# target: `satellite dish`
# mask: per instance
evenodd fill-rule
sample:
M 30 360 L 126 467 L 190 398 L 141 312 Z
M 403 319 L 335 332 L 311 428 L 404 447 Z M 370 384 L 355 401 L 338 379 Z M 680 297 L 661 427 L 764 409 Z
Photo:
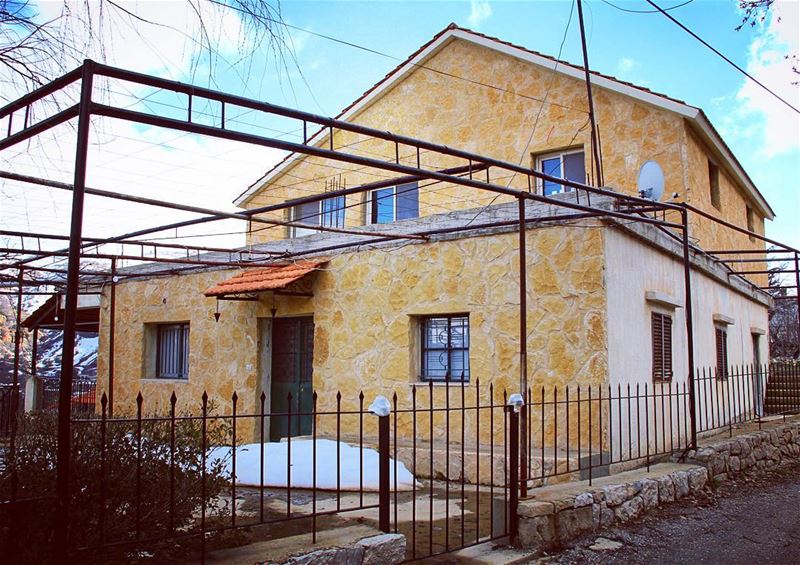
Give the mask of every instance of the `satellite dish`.
M 640 195 L 645 198 L 657 201 L 660 200 L 663 194 L 665 181 L 663 172 L 658 163 L 652 160 L 648 160 L 641 166 L 637 181 L 637 188 Z

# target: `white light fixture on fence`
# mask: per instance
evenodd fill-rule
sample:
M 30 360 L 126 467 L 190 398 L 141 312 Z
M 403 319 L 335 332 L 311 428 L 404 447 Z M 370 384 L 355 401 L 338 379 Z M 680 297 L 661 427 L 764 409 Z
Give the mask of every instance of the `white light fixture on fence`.
M 519 412 L 521 408 L 524 404 L 524 400 L 521 394 L 515 393 L 510 396 L 508 400 L 508 405 L 513 407 L 514 412 Z
M 388 416 L 391 410 L 390 402 L 387 398 L 379 394 L 369 406 L 368 410 L 379 417 L 384 416 Z

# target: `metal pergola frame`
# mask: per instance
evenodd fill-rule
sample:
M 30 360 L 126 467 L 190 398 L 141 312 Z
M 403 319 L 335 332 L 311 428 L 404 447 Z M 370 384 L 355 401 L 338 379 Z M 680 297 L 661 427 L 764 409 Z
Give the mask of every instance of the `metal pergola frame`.
M 14 395 L 19 382 L 22 295 L 38 293 L 25 288 L 65 285 L 64 329 L 58 409 L 56 548 L 66 549 L 69 517 L 70 433 L 70 392 L 72 383 L 77 304 L 82 285 L 110 285 L 109 364 L 109 410 L 113 409 L 115 286 L 122 279 L 159 276 L 212 267 L 262 267 L 302 255 L 399 240 L 426 240 L 434 235 L 501 226 L 514 226 L 519 230 L 520 322 L 520 393 L 528 389 L 527 360 L 527 301 L 525 232 L 529 225 L 584 218 L 609 218 L 653 225 L 682 244 L 692 447 L 696 445 L 693 327 L 691 277 L 691 254 L 706 253 L 691 244 L 689 232 L 690 212 L 778 247 L 778 251 L 748 249 L 711 252 L 713 260 L 729 266 L 742 259 L 722 259 L 715 255 L 755 253 L 765 255 L 752 262 L 766 262 L 769 253 L 793 253 L 796 285 L 783 288 L 800 288 L 800 251 L 724 221 L 687 204 L 658 202 L 547 175 L 523 166 L 450 147 L 234 95 L 117 68 L 86 60 L 82 66 L 0 109 L 0 121 L 7 118 L 7 134 L 0 142 L 0 152 L 77 117 L 74 178 L 71 184 L 0 170 L 0 178 L 72 191 L 70 235 L 0 231 L 0 236 L 19 238 L 22 246 L 0 248 L 8 261 L 0 263 L 0 270 L 17 270 L 16 279 L 7 277 L 1 288 L 17 288 L 17 330 L 15 334 Z M 397 174 L 390 179 L 288 200 L 282 203 L 236 212 L 228 212 L 127 195 L 85 186 L 91 116 L 100 116 L 309 155 Z M 303 228 L 362 236 L 353 242 L 318 247 L 298 253 L 277 253 L 251 249 L 230 249 L 135 240 L 140 236 L 227 219 L 284 226 L 299 224 L 266 219 L 260 215 L 335 197 L 363 193 L 383 187 L 424 180 L 454 184 L 518 200 L 518 218 L 513 221 L 497 221 L 407 233 L 366 231 L 300 224 Z M 107 238 L 83 237 L 83 207 L 86 194 L 199 214 L 200 218 L 151 227 Z M 92 95 L 96 76 L 169 91 L 186 96 L 187 110 L 185 119 L 170 118 L 95 102 Z M 227 105 L 302 122 L 302 144 L 226 128 L 225 116 Z M 354 154 L 334 145 L 334 131 L 348 132 L 383 142 L 394 149 L 394 161 Z M 31 125 L 31 105 L 76 83 L 80 86 L 79 102 Z M 192 121 L 192 106 L 195 99 L 220 104 L 220 124 L 203 124 Z M 574 191 L 575 202 L 537 194 L 534 190 L 538 180 L 552 181 Z M 165 263 L 165 269 L 143 273 L 120 273 L 117 268 L 119 259 Z M 570 212 L 527 219 L 526 201 L 544 203 Z M 527 479 L 527 416 L 524 407 L 521 413 L 520 476 Z M 444 170 L 425 165 L 427 154 L 458 160 L 463 164 Z M 522 177 L 527 182 L 527 191 L 494 182 L 500 172 Z M 96 259 L 110 262 L 109 269 L 81 270 L 81 259 Z M 67 269 L 35 265 L 39 259 L 67 257 Z M 591 204 L 593 194 L 614 198 L 613 209 L 596 207 Z M 65 276 L 64 282 L 24 277 L 29 273 L 50 273 Z M 400 161 L 400 148 L 413 148 L 416 162 L 411 166 Z M 68 241 L 68 247 L 56 250 L 42 250 L 42 242 Z M 120 253 L 100 252 L 103 245 L 120 245 Z M 157 253 L 178 250 L 186 256 L 172 257 Z M 14 128 L 17 112 L 24 112 L 21 127 Z M 210 258 L 206 253 L 228 254 L 227 258 Z M 737 273 L 733 274 L 765 274 L 760 270 Z M 667 215 L 680 217 L 679 221 L 667 221 Z M 309 126 L 319 129 L 309 136 Z M 140 253 L 124 252 L 137 247 Z M 522 496 L 527 485 L 522 481 Z

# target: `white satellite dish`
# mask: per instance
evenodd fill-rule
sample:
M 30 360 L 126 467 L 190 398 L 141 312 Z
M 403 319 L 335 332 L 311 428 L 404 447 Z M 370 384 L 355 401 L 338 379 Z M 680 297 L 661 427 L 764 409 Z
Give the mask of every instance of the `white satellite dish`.
M 658 163 L 652 160 L 648 160 L 641 166 L 637 181 L 637 188 L 640 195 L 645 198 L 657 201 L 663 196 L 665 182 L 663 172 Z

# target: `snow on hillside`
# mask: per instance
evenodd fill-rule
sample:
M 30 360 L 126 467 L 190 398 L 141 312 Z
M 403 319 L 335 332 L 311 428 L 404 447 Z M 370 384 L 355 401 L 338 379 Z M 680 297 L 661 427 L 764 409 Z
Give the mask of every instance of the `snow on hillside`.
M 54 330 L 42 330 L 39 335 L 39 340 L 37 372 L 41 377 L 58 377 L 60 372 L 62 341 L 61 336 L 63 332 Z M 82 379 L 96 379 L 97 373 L 97 362 L 98 334 L 79 331 L 76 336 L 75 357 L 75 376 Z

